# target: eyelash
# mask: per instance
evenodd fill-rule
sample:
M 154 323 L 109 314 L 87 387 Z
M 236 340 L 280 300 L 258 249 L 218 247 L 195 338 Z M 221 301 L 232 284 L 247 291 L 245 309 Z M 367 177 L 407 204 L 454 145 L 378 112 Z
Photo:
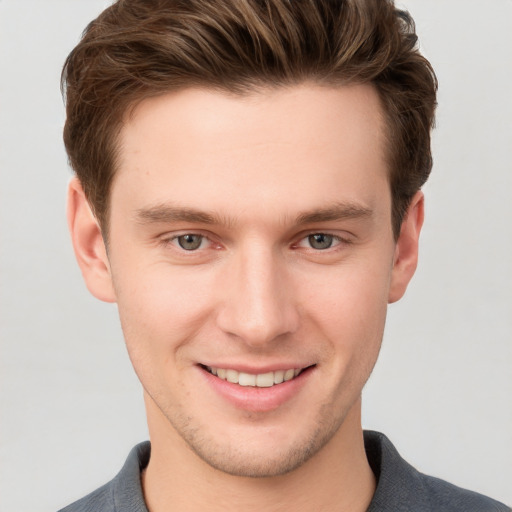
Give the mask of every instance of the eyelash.
M 163 238 L 162 243 L 165 247 L 172 246 L 176 250 L 182 253 L 187 254 L 187 253 L 191 256 L 200 252 L 203 247 L 201 247 L 205 242 L 209 242 L 210 246 L 215 243 L 206 235 L 201 233 L 193 232 L 185 232 L 169 237 Z M 200 244 L 198 248 L 188 250 L 179 245 L 179 239 L 187 236 L 194 237 L 200 237 Z
M 168 238 L 163 239 L 163 244 L 167 246 L 170 245 L 174 246 L 178 251 L 192 255 L 199 252 L 204 241 L 208 241 L 211 245 L 215 243 L 206 235 L 195 232 L 185 232 L 187 233 L 178 234 Z M 311 232 L 301 237 L 297 243 L 294 243 L 292 247 L 301 247 L 300 244 L 314 236 L 320 236 L 320 235 L 331 238 L 332 245 L 323 249 L 317 249 L 310 246 L 305 248 L 317 253 L 326 252 L 332 252 L 332 250 L 336 250 L 340 245 L 351 245 L 352 240 L 331 233 L 320 231 L 314 231 L 316 232 Z M 187 250 L 179 244 L 179 238 L 190 236 L 201 237 L 200 244 L 197 248 Z
M 326 232 L 313 232 L 301 238 L 296 246 L 300 246 L 300 243 L 307 240 L 309 241 L 309 246 L 308 248 L 316 252 L 321 252 L 328 251 L 337 247 L 342 244 L 349 244 L 351 240 Z M 311 247 L 312 237 L 321 237 L 327 237 L 330 239 L 331 245 L 322 249 Z

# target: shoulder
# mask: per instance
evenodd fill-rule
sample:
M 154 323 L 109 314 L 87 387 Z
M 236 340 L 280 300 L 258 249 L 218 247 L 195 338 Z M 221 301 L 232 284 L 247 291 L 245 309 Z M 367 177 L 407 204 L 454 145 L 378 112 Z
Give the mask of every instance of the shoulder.
M 115 506 L 113 500 L 113 480 L 88 495 L 60 510 L 59 512 L 115 512 Z
M 141 470 L 146 467 L 150 456 L 150 442 L 144 442 L 134 447 L 129 454 L 123 467 L 113 480 L 84 497 L 59 511 L 60 512 L 147 512 L 143 496 L 140 478 Z
M 475 512 L 509 512 L 512 510 L 505 505 L 481 494 L 465 489 L 456 486 L 440 479 L 419 473 L 425 491 L 425 495 L 435 510 L 450 512 L 460 511 Z
M 438 512 L 512 512 L 510 508 L 505 505 L 485 496 L 456 486 L 440 479 L 426 475 L 418 471 L 404 460 L 387 437 L 381 433 L 370 431 L 365 431 L 365 448 L 369 462 L 378 480 L 377 488 L 368 512 L 406 511 L 425 512 L 433 511 Z

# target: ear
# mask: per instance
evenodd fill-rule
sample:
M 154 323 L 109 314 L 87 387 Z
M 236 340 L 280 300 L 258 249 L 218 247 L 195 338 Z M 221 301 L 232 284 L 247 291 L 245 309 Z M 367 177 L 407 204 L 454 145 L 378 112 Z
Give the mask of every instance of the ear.
M 391 303 L 398 301 L 403 296 L 410 281 L 416 269 L 418 260 L 418 249 L 419 237 L 424 218 L 424 194 L 419 190 L 413 197 L 402 224 L 399 237 L 396 243 L 388 302 Z
M 97 298 L 106 302 L 116 302 L 115 294 L 112 282 L 109 263 L 105 246 L 99 225 L 91 210 L 79 180 L 75 177 L 71 180 L 68 189 L 67 219 L 75 255 L 88 290 Z

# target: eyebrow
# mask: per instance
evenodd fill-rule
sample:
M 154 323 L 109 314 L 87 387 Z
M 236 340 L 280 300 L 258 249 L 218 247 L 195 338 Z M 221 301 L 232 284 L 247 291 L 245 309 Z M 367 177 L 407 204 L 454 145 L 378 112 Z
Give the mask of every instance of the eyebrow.
M 224 218 L 213 212 L 199 210 L 192 208 L 164 204 L 136 210 L 136 220 L 142 224 L 163 223 L 186 222 L 195 224 L 218 225 L 224 225 L 231 226 L 236 224 L 235 220 Z M 373 215 L 373 210 L 359 203 L 336 203 L 326 208 L 314 209 L 300 213 L 295 220 L 295 225 L 301 225 L 340 220 L 368 218 Z
M 152 207 L 139 209 L 136 212 L 136 218 L 141 224 L 158 223 L 187 222 L 193 223 L 210 224 L 222 224 L 221 220 L 216 214 L 185 207 L 180 207 L 168 205 L 157 205 Z
M 337 203 L 329 207 L 304 212 L 298 215 L 296 219 L 296 224 L 300 225 L 323 222 L 334 221 L 349 219 L 354 219 L 369 218 L 373 216 L 373 210 L 365 206 L 354 203 Z

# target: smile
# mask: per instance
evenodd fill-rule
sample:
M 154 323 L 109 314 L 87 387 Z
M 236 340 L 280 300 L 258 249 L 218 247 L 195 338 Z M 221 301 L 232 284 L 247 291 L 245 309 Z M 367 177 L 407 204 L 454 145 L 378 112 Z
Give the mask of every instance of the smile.
M 241 386 L 262 387 L 271 387 L 291 380 L 298 376 L 304 369 L 296 369 L 280 370 L 259 374 L 251 374 L 231 369 L 226 369 L 207 366 L 204 367 L 207 371 L 221 379 Z

